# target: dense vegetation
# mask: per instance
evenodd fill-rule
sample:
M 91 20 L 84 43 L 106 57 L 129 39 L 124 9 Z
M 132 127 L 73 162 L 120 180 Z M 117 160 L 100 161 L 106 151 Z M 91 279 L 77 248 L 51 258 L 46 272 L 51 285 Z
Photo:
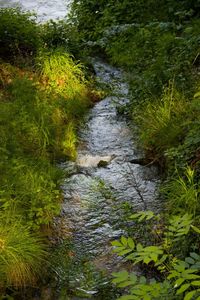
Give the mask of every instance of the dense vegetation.
M 83 116 L 90 104 L 89 93 L 89 84 L 85 77 L 84 69 L 81 63 L 75 62 L 71 54 L 61 47 L 47 47 L 46 38 L 49 33 L 48 28 L 37 24 L 32 16 L 17 9 L 0 9 L 0 40 L 1 44 L 0 51 L 1 56 L 0 67 L 0 205 L 0 295 L 4 294 L 6 288 L 20 288 L 24 286 L 34 286 L 39 276 L 43 274 L 43 266 L 47 264 L 48 245 L 47 240 L 47 229 L 51 224 L 54 216 L 59 214 L 62 197 L 60 186 L 63 175 L 60 169 L 56 166 L 56 162 L 62 158 L 75 159 L 77 142 L 76 131 L 81 122 Z
M 131 104 L 128 108 L 131 118 L 138 128 L 139 142 L 145 151 L 147 159 L 150 163 L 159 163 L 164 173 L 164 180 L 161 187 L 161 197 L 165 199 L 164 217 L 156 216 L 151 212 L 139 213 L 133 216 L 135 221 L 134 230 L 128 229 L 130 235 L 134 235 L 135 239 L 122 237 L 121 241 L 114 241 L 115 251 L 127 260 L 144 267 L 143 272 L 144 277 L 125 271 L 114 274 L 114 282 L 120 286 L 128 288 L 129 294 L 123 296 L 119 299 L 200 299 L 199 254 L 199 228 L 200 198 L 199 194 L 200 182 L 200 162 L 199 149 L 200 145 L 199 132 L 200 127 L 199 120 L 200 114 L 199 105 L 200 95 L 199 78 L 200 56 L 200 1 L 176 1 L 172 0 L 162 1 L 153 0 L 143 1 L 107 1 L 73 0 L 71 16 L 71 24 L 80 32 L 79 41 L 85 48 L 86 53 L 96 53 L 105 57 L 115 64 L 126 70 L 131 90 L 130 94 Z M 137 228 L 137 220 L 144 222 L 144 229 Z M 153 273 L 155 278 L 151 283 L 149 279 Z
M 119 1 L 73 0 L 70 20 L 57 22 L 51 21 L 43 25 L 37 25 L 32 15 L 14 9 L 0 10 L 0 107 L 0 163 L 1 167 L 0 182 L 1 189 L 0 198 L 0 290 L 4 294 L 6 287 L 20 287 L 34 284 L 47 259 L 46 229 L 51 223 L 53 216 L 59 213 L 62 198 L 59 187 L 62 173 L 55 165 L 57 160 L 64 157 L 76 159 L 76 130 L 90 102 L 88 98 L 94 95 L 89 89 L 82 64 L 76 63 L 71 55 L 87 60 L 87 54 L 102 55 L 125 70 L 130 84 L 130 92 L 131 104 L 127 107 L 130 117 L 137 126 L 140 145 L 144 148 L 147 160 L 160 165 L 164 173 L 164 180 L 161 187 L 161 197 L 165 199 L 164 216 L 156 215 L 152 212 L 139 212 L 130 217 L 131 226 L 127 230 L 129 236 L 113 242 L 116 253 L 135 264 L 142 266 L 142 276 L 124 271 L 115 274 L 113 282 L 126 289 L 121 299 L 199 299 L 200 290 L 199 269 L 200 258 L 199 254 L 200 172 L 200 140 L 199 136 L 200 98 L 199 73 L 200 61 L 200 1 L 148 0 L 131 1 L 125 0 Z

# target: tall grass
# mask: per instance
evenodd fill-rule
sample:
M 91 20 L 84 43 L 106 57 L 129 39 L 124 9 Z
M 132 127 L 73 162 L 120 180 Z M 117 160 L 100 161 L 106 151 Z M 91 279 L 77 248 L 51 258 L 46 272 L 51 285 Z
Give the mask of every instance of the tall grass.
M 74 98 L 75 96 L 79 95 L 80 97 L 85 95 L 86 91 L 86 87 L 85 85 L 86 81 L 84 77 L 83 69 L 83 65 L 81 63 L 75 64 L 72 58 L 69 53 L 67 53 L 62 49 L 57 49 L 50 52 L 42 52 L 39 57 L 40 69 L 42 79 L 46 86 L 45 86 L 48 91 L 56 93 L 68 99 Z
M 45 252 L 44 242 L 36 234 L 30 233 L 29 229 L 18 221 L 15 221 L 15 223 L 10 223 L 3 221 L 1 217 L 0 234 L 0 283 L 4 285 L 9 286 L 22 287 L 28 284 L 32 285 L 35 283 L 37 278 L 40 273 L 45 262 L 46 250 Z
M 161 99 L 152 102 L 143 107 L 143 113 L 135 117 L 140 130 L 141 136 L 141 140 L 146 150 L 151 152 L 155 151 L 158 155 L 163 155 L 166 150 L 171 147 L 178 145 L 183 137 L 183 130 L 185 123 L 185 116 L 188 110 L 189 105 L 182 95 L 176 91 L 173 84 L 170 84 L 164 91 Z
M 200 207 L 199 202 L 199 194 L 200 190 L 197 182 L 195 182 L 195 171 L 193 170 L 189 167 L 187 167 L 184 176 L 182 176 L 178 175 L 178 178 L 175 178 L 171 180 L 166 184 L 164 185 L 163 189 L 162 189 L 165 194 L 167 201 L 168 208 L 171 212 L 175 213 L 179 212 L 186 211 L 194 216 L 199 214 Z

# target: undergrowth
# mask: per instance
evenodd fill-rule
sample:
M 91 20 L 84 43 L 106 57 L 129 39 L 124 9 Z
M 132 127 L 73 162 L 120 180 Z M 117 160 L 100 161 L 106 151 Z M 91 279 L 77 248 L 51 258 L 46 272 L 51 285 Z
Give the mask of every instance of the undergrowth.
M 33 286 L 37 284 L 37 280 L 44 272 L 44 263 L 47 267 L 47 230 L 51 225 L 54 217 L 60 213 L 60 206 L 62 199 L 60 187 L 63 176 L 63 172 L 55 165 L 61 159 L 76 159 L 77 129 L 81 124 L 83 117 L 91 103 L 89 98 L 90 90 L 89 81 L 85 79 L 85 71 L 83 66 L 80 62 L 76 62 L 74 57 L 63 48 L 47 48 L 44 39 L 44 25 L 37 25 L 33 16 L 18 9 L 0 9 L 0 39 L 1 43 L 0 52 L 1 56 L 0 65 L 0 200 L 0 294 L 4 294 L 6 287 L 13 288 L 22 288 L 28 286 Z

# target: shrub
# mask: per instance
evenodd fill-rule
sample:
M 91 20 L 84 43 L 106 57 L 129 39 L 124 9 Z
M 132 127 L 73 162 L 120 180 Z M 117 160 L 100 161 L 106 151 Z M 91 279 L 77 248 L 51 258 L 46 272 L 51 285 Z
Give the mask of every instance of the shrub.
M 28 56 L 30 57 L 35 55 L 40 45 L 40 39 L 38 33 L 38 27 L 35 22 L 33 16 L 29 13 L 24 12 L 19 9 L 5 8 L 7 9 L 0 9 L 0 41 L 1 45 L 0 50 L 0 56 L 6 59 L 11 59 L 13 62 L 17 56 L 24 56 L 24 57 Z
M 50 50 L 59 48 L 61 47 L 65 49 L 66 51 L 71 53 L 77 57 L 77 56 L 81 56 L 82 58 L 82 52 L 83 48 L 81 46 L 81 36 L 82 36 L 80 32 L 77 32 L 77 29 L 75 25 L 71 24 L 68 23 L 67 20 L 61 20 L 55 21 L 51 20 L 46 23 L 40 25 L 40 36 L 43 42 L 45 48 Z

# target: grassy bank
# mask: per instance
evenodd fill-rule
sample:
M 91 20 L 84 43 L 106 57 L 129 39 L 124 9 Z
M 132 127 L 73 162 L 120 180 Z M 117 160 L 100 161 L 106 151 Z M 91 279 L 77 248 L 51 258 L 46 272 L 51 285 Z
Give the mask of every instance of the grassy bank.
M 70 159 L 75 160 L 77 143 L 77 129 L 81 124 L 83 117 L 91 103 L 89 95 L 93 95 L 82 64 L 75 61 L 74 57 L 61 46 L 51 47 L 47 43 L 47 38 L 52 36 L 50 30 L 43 25 L 37 25 L 34 19 L 30 14 L 12 9 L 0 9 L 0 37 L 1 45 L 0 52 L 1 56 L 0 65 L 0 164 L 1 168 L 0 181 L 0 291 L 2 298 L 7 289 L 35 286 L 39 277 L 43 276 L 48 267 L 48 256 L 47 229 L 51 224 L 54 216 L 59 214 L 62 197 L 60 186 L 63 175 L 60 169 L 56 165 L 60 159 Z

